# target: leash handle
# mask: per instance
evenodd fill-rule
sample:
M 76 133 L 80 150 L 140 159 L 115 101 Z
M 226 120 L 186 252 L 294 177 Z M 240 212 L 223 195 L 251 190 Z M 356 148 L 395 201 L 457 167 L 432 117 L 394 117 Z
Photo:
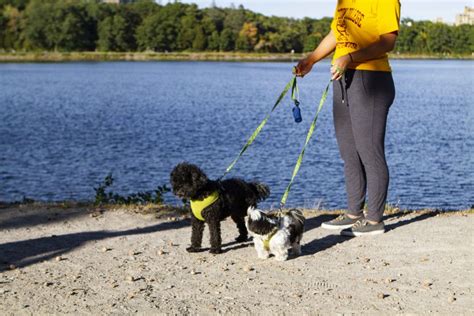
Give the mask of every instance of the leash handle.
M 330 85 L 332 82 L 332 78 L 327 85 L 322 96 L 320 100 L 319 106 L 311 125 L 308 131 L 305 143 L 299 156 L 293 171 L 291 179 L 282 197 L 280 204 L 280 210 L 283 209 L 287 201 L 287 199 L 293 183 L 298 173 L 301 166 L 306 149 L 311 139 L 315 129 L 319 115 L 327 98 L 329 90 Z
M 243 147 L 237 156 L 225 171 L 223 175 L 218 179 L 221 180 L 232 170 L 237 162 L 240 158 L 255 140 L 260 133 L 263 128 L 266 124 L 270 116 L 278 106 L 291 88 L 292 88 L 292 99 L 295 92 L 295 96 L 298 94 L 296 80 L 296 74 L 288 83 L 283 90 L 279 96 L 277 100 L 271 110 L 249 138 L 247 142 Z

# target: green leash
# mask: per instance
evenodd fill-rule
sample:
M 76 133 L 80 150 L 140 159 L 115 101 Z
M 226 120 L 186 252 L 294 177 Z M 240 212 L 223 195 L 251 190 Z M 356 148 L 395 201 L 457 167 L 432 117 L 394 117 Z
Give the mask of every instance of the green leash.
M 221 177 L 220 179 L 222 179 L 233 169 L 235 165 L 245 152 L 252 144 L 258 136 L 274 111 L 279 105 L 290 89 L 292 89 L 291 98 L 297 107 L 299 104 L 299 90 L 297 84 L 296 74 L 288 83 L 283 90 L 272 108 L 250 137 L 237 156 L 232 162 Z M 293 183 L 300 169 L 306 149 L 310 141 L 315 130 L 318 118 L 320 113 L 327 98 L 330 86 L 333 80 L 330 80 L 325 89 L 319 104 L 318 109 L 307 134 L 306 140 L 293 171 L 292 177 L 282 197 L 280 204 L 280 209 L 282 209 L 285 205 Z
M 266 116 L 250 137 L 247 142 L 243 147 L 240 152 L 226 170 L 220 179 L 224 178 L 234 167 L 237 162 L 245 152 L 255 140 L 260 133 L 263 128 L 266 124 L 271 115 L 281 102 L 291 88 L 292 89 L 291 98 L 295 103 L 295 104 L 299 104 L 298 98 L 299 96 L 299 92 L 297 84 L 297 78 L 295 75 L 288 83 L 283 90 L 277 100 L 270 112 Z
M 320 113 L 327 98 L 329 90 L 330 84 L 333 82 L 330 80 L 326 87 L 324 92 L 321 98 L 318 109 L 310 127 L 307 135 L 306 140 L 293 171 L 292 177 L 282 197 L 280 204 L 280 209 L 283 209 L 286 203 L 291 187 L 298 172 L 301 166 L 306 149 L 313 134 L 316 127 L 317 121 Z

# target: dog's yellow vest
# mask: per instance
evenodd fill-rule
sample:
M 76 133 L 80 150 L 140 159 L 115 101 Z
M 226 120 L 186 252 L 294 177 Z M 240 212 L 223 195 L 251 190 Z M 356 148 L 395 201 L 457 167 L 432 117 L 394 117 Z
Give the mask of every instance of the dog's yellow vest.
M 278 228 L 276 228 L 271 232 L 270 233 L 267 238 L 263 240 L 263 244 L 264 248 L 266 251 L 270 251 L 270 241 L 274 235 L 278 232 Z
M 193 214 L 197 219 L 201 221 L 205 221 L 202 215 L 202 211 L 207 207 L 210 206 L 216 202 L 219 198 L 219 193 L 216 191 L 212 193 L 207 197 L 202 200 L 192 200 L 190 201 L 191 209 Z

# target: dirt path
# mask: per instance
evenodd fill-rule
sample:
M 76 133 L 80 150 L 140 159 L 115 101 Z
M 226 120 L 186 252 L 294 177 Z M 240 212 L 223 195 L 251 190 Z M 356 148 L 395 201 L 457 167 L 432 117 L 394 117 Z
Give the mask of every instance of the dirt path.
M 138 313 L 171 314 L 263 314 L 280 313 L 310 315 L 344 313 L 378 313 L 389 314 L 428 313 L 473 315 L 474 311 L 473 290 L 474 284 L 473 215 L 457 215 L 413 214 L 392 217 L 385 221 L 389 232 L 378 237 L 350 239 L 341 237 L 319 227 L 321 222 L 333 217 L 325 214 L 308 218 L 302 256 L 283 263 L 272 260 L 258 260 L 251 244 L 230 244 L 237 233 L 231 221 L 223 223 L 223 240 L 228 251 L 221 255 L 215 256 L 208 253 L 189 254 L 185 251 L 190 235 L 189 220 L 162 221 L 153 217 L 122 212 L 108 212 L 101 214 L 88 214 L 84 209 L 37 211 L 32 207 L 19 209 L 0 209 L 0 309 L 1 314 L 55 313 L 108 314 Z

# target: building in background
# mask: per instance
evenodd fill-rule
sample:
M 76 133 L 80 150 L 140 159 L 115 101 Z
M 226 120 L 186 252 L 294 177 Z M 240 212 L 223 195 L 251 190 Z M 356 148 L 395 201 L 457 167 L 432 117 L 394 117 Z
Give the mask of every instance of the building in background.
M 474 9 L 470 7 L 466 6 L 463 13 L 457 15 L 456 14 L 455 25 L 460 25 L 465 24 L 474 25 Z

